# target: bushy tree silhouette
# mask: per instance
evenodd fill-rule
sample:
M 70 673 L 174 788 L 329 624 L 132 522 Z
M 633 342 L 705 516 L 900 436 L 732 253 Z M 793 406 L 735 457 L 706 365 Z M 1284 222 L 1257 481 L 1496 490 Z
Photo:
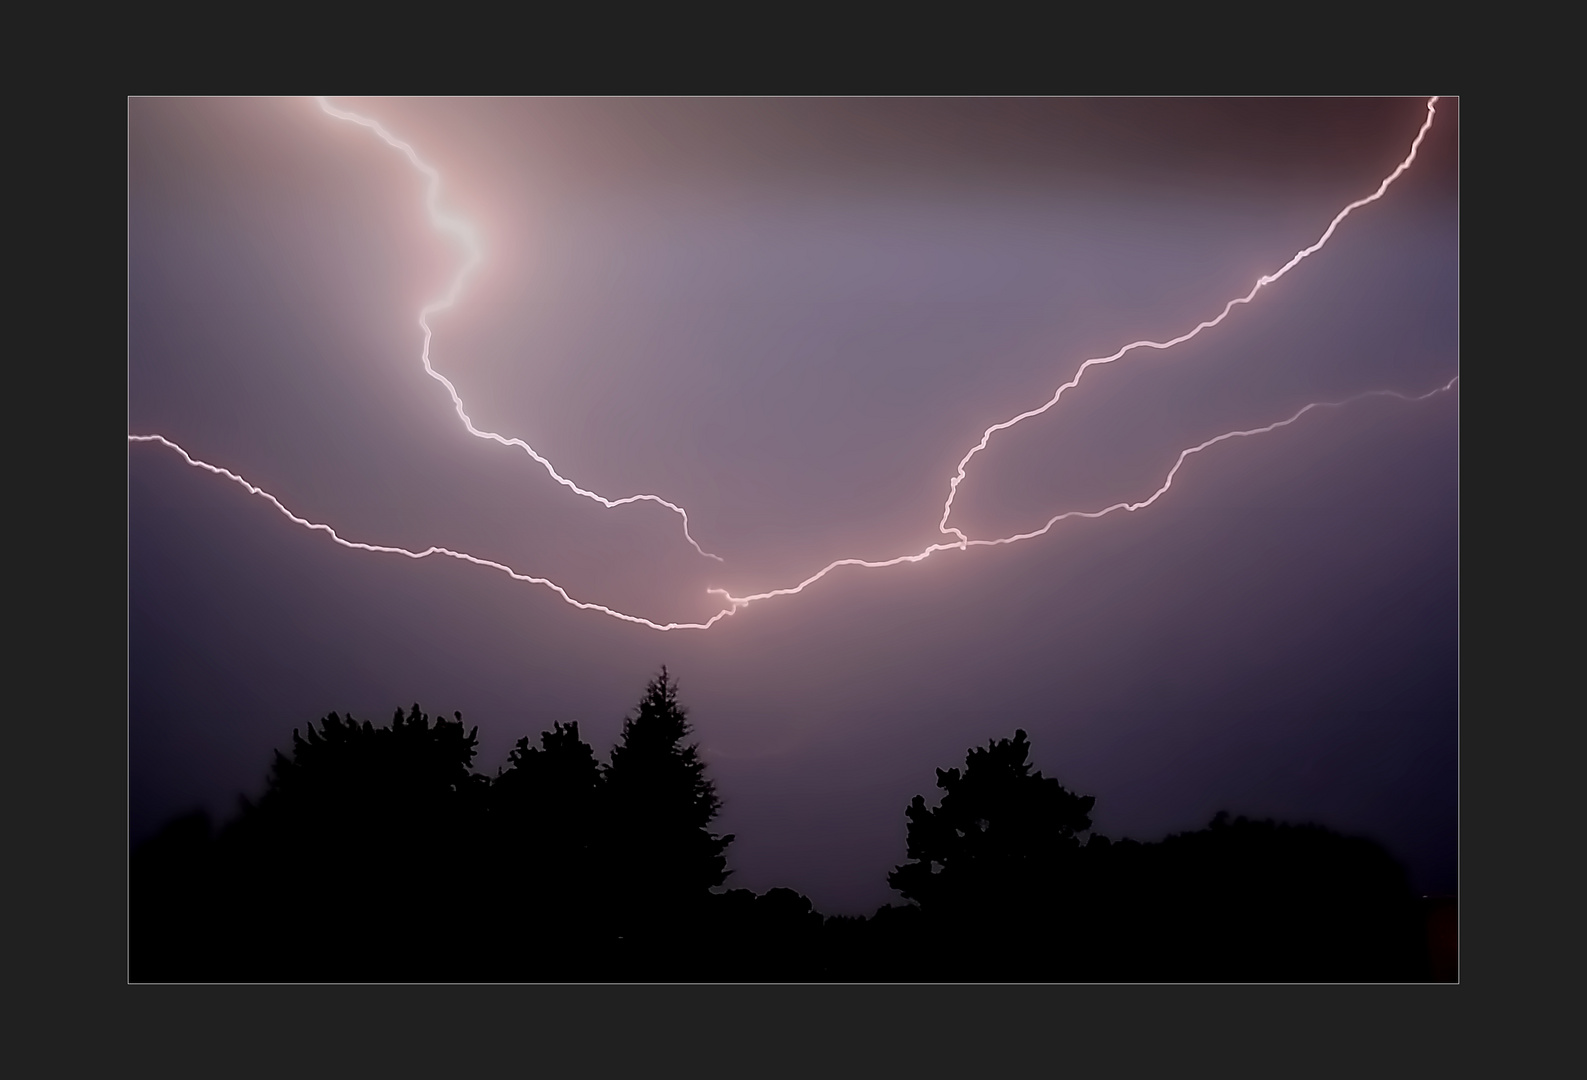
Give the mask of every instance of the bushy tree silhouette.
M 265 792 L 222 835 L 223 868 L 234 907 L 252 926 L 249 933 L 233 935 L 241 965 L 272 977 L 387 978 L 454 974 L 470 948 L 460 925 L 448 924 L 441 913 L 466 911 L 474 897 L 488 779 L 471 772 L 478 730 L 465 731 L 461 718 L 431 720 L 415 705 L 406 716 L 398 709 L 389 726 L 379 728 L 331 713 L 304 735 L 294 730 L 291 757 L 277 751 Z
M 306 737 L 294 729 L 291 758 L 277 750 L 266 789 L 256 811 L 280 821 L 312 822 L 317 832 L 329 825 L 387 831 L 395 819 L 432 823 L 460 806 L 459 799 L 481 792 L 483 778 L 470 771 L 477 744 L 477 727 L 465 734 L 460 713 L 451 721 L 438 716 L 433 727 L 416 703 L 406 717 L 398 709 L 389 726 L 380 728 L 332 713 L 323 718 L 319 731 L 309 723 Z
M 1032 769 L 1026 732 L 1017 730 L 1013 739 L 1001 739 L 968 751 L 965 769 L 937 770 L 937 785 L 944 793 L 938 806 L 927 808 L 923 795 L 915 797 L 907 809 L 909 862 L 889 873 L 888 884 L 929 912 L 976 914 L 989 905 L 1005 906 L 1011 897 L 1047 890 L 1059 874 L 1071 867 L 1080 846 L 1077 834 L 1089 829 L 1094 797 L 1072 794 L 1056 780 Z
M 887 880 L 912 903 L 859 918 L 823 919 L 808 899 L 789 889 L 716 891 L 727 879 L 725 850 L 734 838 L 709 831 L 721 806 L 666 668 L 650 682 L 603 768 L 572 722 L 518 742 L 494 780 L 472 772 L 478 730 L 412 709 L 381 729 L 331 713 L 275 755 L 263 796 L 217 833 L 202 812 L 179 819 L 131 855 L 129 972 L 133 980 L 606 981 L 610 980 L 1379 981 L 1429 977 L 1425 918 L 1400 866 L 1378 844 L 1317 827 L 1217 816 L 1208 828 L 1145 844 L 1090 835 L 1093 797 L 1077 795 L 1032 768 L 1025 731 L 967 751 L 964 767 L 937 771 L 938 806 L 917 795 L 907 807 L 907 860 Z
M 594 828 L 602 775 L 593 749 L 580 738 L 578 723 L 555 723 L 552 730 L 540 734 L 540 747 L 533 747 L 527 737 L 519 739 L 509 756 L 509 764 L 490 784 L 490 808 L 500 833 L 515 849 L 502 854 L 546 867 L 546 876 L 578 875 L 594 853 L 597 836 Z
M 1092 957 L 1091 970 L 1097 977 L 1221 981 L 1375 981 L 1425 978 L 1426 956 L 1419 906 L 1402 868 L 1378 843 L 1315 825 L 1256 821 L 1219 814 L 1206 829 L 1171 835 L 1156 844 L 1097 844 L 1088 846 L 1089 873 L 1098 886 L 1091 927 L 1113 945 L 1106 954 Z
M 522 737 L 509 754 L 509 765 L 490 783 L 490 863 L 484 870 L 491 885 L 483 907 L 484 923 L 498 931 L 490 945 L 490 961 L 498 977 L 589 978 L 602 967 L 602 876 L 605 864 L 600 817 L 601 771 L 592 748 L 580 738 L 577 721 L 542 732 L 538 748 Z
M 888 884 L 919 906 L 940 959 L 927 978 L 1028 978 L 1050 965 L 1050 957 L 1063 943 L 1062 927 L 1080 895 L 1079 834 L 1089 829 L 1094 797 L 1076 795 L 1031 766 L 1026 732 L 1018 729 L 1012 739 L 991 740 L 986 747 L 969 749 L 964 769 L 937 770 L 937 785 L 944 793 L 938 806 L 929 808 L 918 794 L 906 809 L 908 861 L 888 875 Z
M 1417 908 L 1401 867 L 1376 843 L 1313 825 L 1293 825 L 1217 817 L 1208 828 L 1147 844 L 1092 835 L 1083 847 L 1078 836 L 1090 829 L 1094 798 L 1074 794 L 1030 768 L 1025 732 L 968 752 L 965 769 L 937 770 L 941 804 L 929 809 L 918 795 L 907 808 L 909 862 L 896 868 L 887 880 L 922 912 L 913 937 L 931 959 L 918 974 L 929 979 L 1223 981 L 1415 979 L 1426 969 Z

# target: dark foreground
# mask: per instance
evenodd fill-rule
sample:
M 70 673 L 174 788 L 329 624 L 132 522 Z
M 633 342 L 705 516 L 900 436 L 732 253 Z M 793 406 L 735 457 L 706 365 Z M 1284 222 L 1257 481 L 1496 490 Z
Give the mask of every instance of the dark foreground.
M 129 882 L 129 980 L 136 982 L 690 982 L 694 981 L 1309 982 L 1447 981 L 1456 978 L 1454 903 L 1413 896 L 1401 867 L 1376 843 L 1318 827 L 1218 817 L 1207 828 L 1149 843 L 1109 840 L 1089 831 L 1093 801 L 1030 769 L 1024 733 L 969 751 L 964 769 L 938 770 L 936 806 L 918 796 L 908 808 L 908 859 L 887 876 L 906 902 L 865 918 L 824 917 L 792 890 L 725 890 L 728 837 L 708 831 L 719 805 L 664 671 L 603 765 L 570 724 L 521 743 L 495 778 L 473 774 L 474 732 L 414 710 L 383 729 L 330 715 L 274 762 L 266 794 L 218 831 L 202 813 L 179 819 L 131 855 Z
M 1077 870 L 1069 896 L 1016 895 L 974 911 L 930 914 L 917 905 L 886 906 L 868 918 L 823 917 L 792 890 L 733 890 L 668 910 L 631 899 L 571 896 L 550 891 L 492 893 L 489 876 L 458 866 L 450 878 L 402 884 L 391 874 L 366 877 L 366 861 L 275 876 L 233 865 L 196 819 L 187 819 L 137 855 L 133 880 L 129 974 L 132 981 L 358 982 L 1023 981 L 1439 981 L 1455 979 L 1453 902 L 1412 898 L 1387 868 L 1373 881 L 1371 854 L 1332 834 L 1239 820 L 1153 845 L 1102 845 L 1096 864 Z

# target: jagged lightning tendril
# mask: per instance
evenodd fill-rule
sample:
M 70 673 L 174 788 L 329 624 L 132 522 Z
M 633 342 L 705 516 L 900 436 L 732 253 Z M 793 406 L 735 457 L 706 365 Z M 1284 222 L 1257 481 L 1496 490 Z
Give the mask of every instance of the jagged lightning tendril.
M 946 523 L 970 460 L 988 445 L 993 435 L 1052 409 L 1067 391 L 1076 387 L 1088 368 L 1114 362 L 1138 348 L 1169 349 L 1222 322 L 1237 305 L 1249 303 L 1262 288 L 1278 280 L 1324 245 L 1352 211 L 1379 199 L 1411 164 L 1434 119 L 1437 97 L 1427 103 L 1427 115 L 1405 159 L 1380 184 L 1375 192 L 1341 209 L 1317 241 L 1298 252 L 1276 272 L 1262 276 L 1248 294 L 1228 302 L 1219 314 L 1180 336 L 1162 342 L 1136 341 L 1108 356 L 1090 359 L 1043 405 L 990 427 L 958 464 L 937 530 L 956 539 L 929 544 L 921 551 L 883 560 L 848 558 L 833 561 L 795 586 L 739 596 L 715 586 L 705 591 L 728 605 L 702 622 L 658 622 L 595 603 L 574 599 L 563 587 L 546 578 L 521 573 L 502 563 L 436 545 L 417 551 L 400 547 L 345 540 L 328 525 L 312 522 L 288 510 L 277 497 L 227 469 L 199 460 L 173 441 L 159 435 L 128 435 L 129 442 L 157 443 L 177 452 L 189 465 L 230 480 L 271 503 L 285 517 L 304 528 L 325 533 L 338 545 L 355 550 L 399 555 L 416 560 L 438 555 L 499 571 L 517 581 L 546 587 L 571 606 L 660 631 L 706 630 L 751 603 L 798 594 L 843 566 L 876 569 L 920 562 L 941 551 L 1010 545 L 1044 536 L 1060 523 L 1073 518 L 1097 519 L 1120 511 L 1133 512 L 1149 507 L 1169 491 L 1186 460 L 1222 442 L 1269 433 L 1293 424 L 1313 410 L 1338 408 L 1371 397 L 1391 397 L 1414 403 L 1454 389 L 1460 376 L 1417 396 L 1391 390 L 1370 390 L 1338 401 L 1309 403 L 1285 419 L 1260 427 L 1226 432 L 1181 451 L 1160 486 L 1143 500 L 1118 502 L 1095 511 L 1070 511 L 1053 516 L 1041 528 L 993 539 L 973 538 Z M 681 515 L 687 539 L 702 555 L 721 560 L 700 548 L 689 533 L 687 514 L 676 505 L 649 493 L 612 500 L 582 489 L 556 472 L 548 460 L 523 441 L 476 429 L 466 413 L 454 385 L 431 366 L 429 315 L 453 305 L 467 275 L 480 261 L 479 246 L 467 224 L 438 211 L 439 174 L 420 159 L 410 145 L 392 136 L 378 122 L 335 108 L 320 97 L 319 106 L 331 116 L 370 128 L 391 146 L 402 151 L 430 181 L 427 203 L 434 226 L 459 237 L 471 253 L 445 297 L 424 307 L 419 318 L 425 336 L 422 358 L 426 372 L 446 387 L 457 411 L 471 435 L 523 449 L 562 485 L 609 508 L 639 501 L 654 501 Z
M 999 538 L 934 543 L 919 552 L 883 560 L 839 559 L 794 586 L 739 597 L 722 588 L 707 588 L 707 594 L 717 596 L 728 605 L 703 622 L 677 622 L 661 623 L 599 604 L 574 599 L 562 586 L 548 579 L 521 573 L 502 563 L 436 545 L 417 551 L 400 547 L 345 540 L 328 525 L 312 522 L 288 510 L 276 496 L 228 470 L 195 458 L 175 442 L 158 435 L 128 435 L 129 442 L 155 442 L 176 451 L 190 465 L 230 480 L 272 504 L 281 514 L 302 527 L 327 534 L 336 544 L 354 550 L 401 555 L 414 560 L 439 555 L 502 572 L 516 581 L 545 586 L 574 608 L 602 613 L 619 620 L 659 630 L 706 630 L 750 603 L 799 594 L 837 569 L 851 566 L 874 570 L 921 561 L 941 551 L 962 551 L 969 547 L 1005 546 L 1044 536 L 1059 523 L 1072 518 L 1097 519 L 1119 511 L 1134 512 L 1151 506 L 1168 491 L 1188 458 L 1224 441 L 1264 434 L 1289 426 L 1313 410 L 1337 408 L 1371 397 L 1392 397 L 1415 403 L 1452 389 L 1460 379 L 1458 375 L 1431 391 L 1414 396 L 1391 390 L 1372 390 L 1335 402 L 1308 403 L 1288 418 L 1260 427 L 1223 433 L 1182 451 L 1160 486 L 1148 497 L 1136 502 L 1119 502 L 1097 511 L 1071 511 L 1056 515 L 1038 529 Z
M 1423 394 L 1414 396 L 1391 390 L 1367 391 L 1339 401 L 1308 403 L 1288 418 L 1261 427 L 1227 432 L 1181 451 L 1160 487 L 1149 496 L 1137 502 L 1120 502 L 1096 511 L 1071 511 L 1056 515 L 1038 529 L 995 539 L 964 539 L 959 541 L 934 543 L 917 553 L 881 560 L 845 559 L 834 561 L 796 586 L 743 596 L 735 596 L 726 590 L 717 588 L 707 589 L 708 593 L 719 596 L 736 609 L 757 601 L 797 594 L 838 568 L 849 566 L 875 569 L 920 562 L 938 552 L 968 548 L 1010 545 L 1045 535 L 1060 522 L 1073 518 L 1097 519 L 1119 511 L 1134 512 L 1151 506 L 1173 486 L 1174 479 L 1188 458 L 1224 441 L 1264 434 L 1289 426 L 1313 410 L 1336 408 L 1371 397 L 1390 396 L 1409 402 L 1417 402 L 1452 389 L 1459 380 L 1458 374 L 1447 383 Z
M 557 594 L 566 603 L 581 610 L 596 611 L 620 620 L 659 630 L 706 629 L 734 612 L 734 608 L 724 609 L 702 623 L 660 623 L 599 604 L 574 599 L 563 587 L 548 579 L 521 573 L 502 563 L 440 546 L 433 546 L 417 551 L 395 546 L 364 543 L 343 538 L 329 525 L 313 522 L 294 513 L 285 507 L 276 496 L 229 470 L 195 458 L 178 444 L 160 435 L 128 435 L 129 442 L 153 442 L 174 450 L 190 465 L 230 480 L 273 505 L 285 517 L 304 528 L 325 533 L 338 545 L 350 549 L 378 553 L 401 555 L 416 560 L 438 555 L 499 571 L 520 582 L 544 586 Z
M 645 501 L 656 503 L 678 514 L 682 520 L 685 538 L 702 556 L 722 562 L 721 556 L 705 551 L 691 534 L 687 512 L 681 507 L 655 494 L 640 494 L 617 499 L 611 499 L 581 487 L 558 472 L 549 460 L 520 438 L 512 438 L 477 428 L 467 413 L 455 385 L 432 366 L 430 352 L 433 333 L 429 321 L 431 315 L 451 307 L 456 303 L 467 277 L 482 261 L 482 249 L 471 226 L 461 219 L 444 213 L 439 204 L 441 181 L 439 172 L 421 159 L 411 145 L 393 135 L 377 121 L 331 105 L 324 97 L 316 97 L 319 107 L 329 116 L 365 127 L 390 146 L 404 154 L 412 166 L 427 178 L 426 206 L 432 224 L 436 229 L 457 239 L 468 253 L 465 263 L 458 271 L 445 295 L 422 308 L 418 318 L 423 334 L 421 358 L 426 373 L 446 387 L 457 414 L 470 434 L 506 446 L 520 448 L 537 463 L 558 483 L 579 495 L 610 508 Z
M 1344 219 L 1356 210 L 1381 198 L 1389 188 L 1414 162 L 1421 144 L 1433 124 L 1438 97 L 1434 96 L 1426 103 L 1427 114 L 1405 158 L 1380 184 L 1373 193 L 1349 204 L 1334 217 L 1317 241 L 1296 253 L 1276 272 L 1261 277 L 1246 295 L 1228 301 L 1216 317 L 1202 322 L 1186 333 L 1162 342 L 1141 340 L 1125 345 L 1110 355 L 1088 359 L 1081 364 L 1072 378 L 1058 388 L 1046 403 L 987 428 L 979 441 L 961 459 L 949 484 L 949 490 L 938 526 L 940 533 L 957 536 L 962 545 L 970 541 L 964 532 L 947 524 L 959 486 L 965 479 L 969 461 L 987 447 L 993 435 L 1047 412 L 1055 406 L 1067 391 L 1077 386 L 1088 369 L 1115 362 L 1132 351 L 1143 348 L 1166 350 L 1195 338 L 1203 331 L 1221 324 L 1236 306 L 1250 303 L 1261 289 L 1281 279 L 1301 262 L 1324 246 Z

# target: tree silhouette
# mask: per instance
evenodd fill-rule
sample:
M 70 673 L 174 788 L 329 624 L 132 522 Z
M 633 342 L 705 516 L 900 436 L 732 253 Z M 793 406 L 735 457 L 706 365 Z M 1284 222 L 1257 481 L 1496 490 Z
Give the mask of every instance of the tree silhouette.
M 490 783 L 490 862 L 486 870 L 491 887 L 485 899 L 484 921 L 500 935 L 491 944 L 491 962 L 503 977 L 587 978 L 601 966 L 599 921 L 602 913 L 601 876 L 604 865 L 600 825 L 601 773 L 593 749 L 580 738 L 577 721 L 542 732 L 538 748 L 522 737 L 509 754 L 509 765 Z
M 1172 980 L 1307 981 L 1418 979 L 1425 976 L 1426 961 L 1421 912 L 1402 868 L 1378 843 L 1315 825 L 1257 821 L 1220 812 L 1206 829 L 1171 835 L 1156 844 L 1100 846 L 1093 874 L 1106 882 L 1105 902 L 1098 905 L 1093 925 L 1130 948 L 1106 959 L 1111 976 Z
M 529 738 L 521 738 L 509 755 L 509 764 L 490 784 L 490 809 L 497 833 L 514 849 L 501 854 L 545 868 L 542 877 L 567 878 L 585 873 L 596 843 L 595 819 L 601 782 L 600 768 L 592 748 L 581 740 L 577 723 L 555 723 L 552 730 L 540 734 L 541 747 L 531 747 Z
M 478 730 L 465 732 L 460 714 L 433 723 L 415 705 L 405 717 L 399 709 L 387 728 L 330 714 L 304 735 L 294 729 L 291 757 L 277 751 L 264 794 L 256 804 L 244 802 L 243 813 L 221 836 L 222 868 L 237 916 L 252 924 L 247 934 L 232 935 L 244 968 L 290 976 L 381 978 L 454 973 L 470 949 L 462 928 L 440 915 L 472 907 L 488 779 L 471 772 Z
M 1012 739 L 991 740 L 986 747 L 969 749 L 964 769 L 936 770 L 937 785 L 944 793 L 938 806 L 929 808 L 918 794 L 908 806 L 907 862 L 888 874 L 888 884 L 919 906 L 922 917 L 912 934 L 931 955 L 929 963 L 912 965 L 914 976 L 937 980 L 1046 978 L 1076 937 L 1071 926 L 1084 892 L 1078 834 L 1089 829 L 1094 797 L 1072 794 L 1056 780 L 1032 769 L 1026 732 L 1018 729 Z
M 911 861 L 891 871 L 887 883 L 928 913 L 957 918 L 977 918 L 996 909 L 1006 916 L 1009 904 L 1049 894 L 1059 878 L 1073 867 L 1080 845 L 1076 835 L 1089 829 L 1094 797 L 1074 795 L 1057 781 L 1031 769 L 1026 732 L 1017 730 L 1013 739 L 1002 739 L 968 751 L 965 769 L 937 770 L 937 786 L 945 792 L 938 806 L 929 809 L 918 794 L 906 810 L 908 825 L 907 853 Z
M 697 745 L 685 741 L 692 732 L 685 709 L 678 702 L 676 686 L 664 668 L 650 681 L 634 715 L 626 719 L 603 776 L 608 884 L 627 953 L 652 961 L 666 942 L 679 940 L 673 931 L 699 917 L 712 889 L 723 884 L 728 876 L 724 851 L 735 837 L 716 835 L 708 830 L 720 807 L 714 783 L 705 776 Z
M 227 976 L 213 946 L 216 898 L 213 883 L 215 842 L 209 814 L 201 809 L 176 818 L 129 854 L 129 977 L 135 980 L 189 979 Z
M 963 769 L 937 770 L 938 806 L 917 795 L 906 809 L 908 858 L 887 879 L 910 903 L 863 918 L 822 918 L 808 898 L 788 889 L 718 891 L 727 878 L 725 850 L 734 838 L 709 831 L 721 806 L 666 668 L 650 682 L 603 768 L 573 722 L 519 741 L 494 779 L 472 772 L 478 730 L 413 709 L 380 728 L 331 713 L 275 755 L 263 796 L 217 833 L 202 812 L 179 818 L 132 854 L 129 866 L 129 973 L 134 980 L 504 980 L 1358 981 L 1428 978 L 1427 918 L 1400 866 L 1379 844 L 1319 827 L 1217 816 L 1207 828 L 1146 844 L 1090 835 L 1093 797 L 1077 795 L 1032 768 L 1025 731 L 968 751 Z
M 399 708 L 388 727 L 379 728 L 331 713 L 322 720 L 320 731 L 309 723 L 306 737 L 294 729 L 292 757 L 276 752 L 266 791 L 257 806 L 258 812 L 296 819 L 309 818 L 322 825 L 328 821 L 351 827 L 389 821 L 392 812 L 417 820 L 432 821 L 459 797 L 479 790 L 482 778 L 470 771 L 477 743 L 477 727 L 465 734 L 460 712 L 452 722 L 438 716 L 433 727 L 415 703 L 406 718 Z

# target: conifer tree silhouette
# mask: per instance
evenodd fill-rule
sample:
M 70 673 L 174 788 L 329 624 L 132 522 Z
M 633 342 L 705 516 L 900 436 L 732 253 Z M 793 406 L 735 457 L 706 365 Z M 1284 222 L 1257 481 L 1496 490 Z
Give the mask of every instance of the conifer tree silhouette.
M 956 981 L 1390 981 L 1428 978 L 1426 917 L 1399 863 L 1377 843 L 1324 828 L 1218 815 L 1207 828 L 1146 843 L 1089 835 L 1094 798 L 1075 794 L 1032 768 L 1025 731 L 968 751 L 963 769 L 937 770 L 938 806 L 917 795 L 907 807 L 907 860 L 886 878 L 911 904 L 884 907 L 868 919 L 822 918 L 808 898 L 788 889 L 715 891 L 728 879 L 725 851 L 734 838 L 709 831 L 722 807 L 666 668 L 647 687 L 604 767 L 572 722 L 518 742 L 494 780 L 472 772 L 478 730 L 413 709 L 382 729 L 331 713 L 275 756 L 263 796 L 217 833 L 203 812 L 181 817 L 133 853 L 129 866 L 129 974 L 134 980 L 313 981 L 533 981 L 841 979 Z
M 728 876 L 724 851 L 735 837 L 708 831 L 721 806 L 712 781 L 706 777 L 697 744 L 685 742 L 692 730 L 677 696 L 677 687 L 665 668 L 650 681 L 634 715 L 626 719 L 608 765 L 604 768 L 602 790 L 607 853 L 610 860 L 608 879 L 617 913 L 616 922 L 631 945 L 639 941 L 648 955 L 676 929 L 698 918 L 714 887 L 722 885 Z

